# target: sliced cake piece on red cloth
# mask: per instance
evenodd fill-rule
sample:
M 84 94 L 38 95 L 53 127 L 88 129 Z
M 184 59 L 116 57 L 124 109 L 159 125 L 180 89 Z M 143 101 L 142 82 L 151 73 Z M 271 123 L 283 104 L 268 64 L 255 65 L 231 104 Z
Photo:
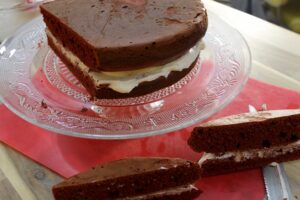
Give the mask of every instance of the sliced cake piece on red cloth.
M 76 199 L 95 200 L 101 199 L 102 200 L 126 199 L 131 200 L 151 200 L 149 199 L 162 200 L 166 199 L 171 200 L 192 200 L 202 192 L 191 184 L 199 178 L 200 172 L 199 164 L 189 161 L 176 158 L 140 157 L 136 157 L 113 161 L 102 165 L 97 166 L 87 171 L 74 176 L 54 186 L 53 191 L 54 195 L 57 200 L 72 200 Z
M 254 168 L 263 166 L 273 162 L 281 162 L 300 159 L 300 109 L 294 110 L 283 110 L 263 111 L 256 113 L 246 113 L 227 117 L 208 122 L 194 129 L 188 141 L 191 148 L 199 152 L 203 151 L 205 152 L 199 162 L 202 176 L 207 176 L 214 175 L 241 170 Z

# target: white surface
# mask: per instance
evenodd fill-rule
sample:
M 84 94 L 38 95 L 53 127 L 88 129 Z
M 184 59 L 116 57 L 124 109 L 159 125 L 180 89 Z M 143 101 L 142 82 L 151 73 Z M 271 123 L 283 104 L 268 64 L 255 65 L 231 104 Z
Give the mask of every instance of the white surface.
M 38 8 L 35 9 L 26 11 L 12 10 L 1 10 L 0 13 L 0 41 L 2 41 L 6 38 L 13 34 L 18 28 L 39 14 L 39 12 Z M 0 0 L 0 8 L 7 7 L 17 4 L 21 0 Z
M 249 45 L 253 58 L 253 69 L 251 75 L 253 78 L 279 86 L 286 87 L 295 90 L 300 91 L 300 35 L 252 16 L 210 0 L 203 0 L 204 3 L 208 10 L 218 14 L 218 16 L 242 33 Z

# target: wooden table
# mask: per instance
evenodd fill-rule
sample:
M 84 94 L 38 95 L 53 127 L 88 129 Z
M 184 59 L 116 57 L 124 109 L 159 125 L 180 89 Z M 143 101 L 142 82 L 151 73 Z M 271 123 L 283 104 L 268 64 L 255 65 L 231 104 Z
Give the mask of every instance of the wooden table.
M 300 35 L 284 29 L 249 15 L 210 0 L 204 0 L 206 6 L 210 12 L 217 13 L 224 20 L 240 31 L 246 39 L 252 52 L 253 58 L 253 68 L 251 77 L 276 85 L 286 87 L 300 92 Z M 51 188 L 53 184 L 59 182 L 62 178 L 45 168 L 34 162 L 7 146 L 0 143 L 0 199 L 7 200 L 32 200 L 36 199 L 41 200 L 53 199 L 51 192 Z M 294 195 L 300 198 L 300 161 L 286 163 L 285 166 Z M 37 12 L 25 13 L 20 13 L 15 11 L 15 15 L 11 12 L 8 16 L 19 16 L 19 20 L 15 17 L 13 18 L 13 22 L 4 19 L 0 24 L 2 28 L 6 23 L 10 25 L 10 31 L 0 32 L 0 40 L 7 36 L 8 32 L 12 33 L 16 27 L 37 15 Z M 6 16 L 2 14 L 1 20 Z

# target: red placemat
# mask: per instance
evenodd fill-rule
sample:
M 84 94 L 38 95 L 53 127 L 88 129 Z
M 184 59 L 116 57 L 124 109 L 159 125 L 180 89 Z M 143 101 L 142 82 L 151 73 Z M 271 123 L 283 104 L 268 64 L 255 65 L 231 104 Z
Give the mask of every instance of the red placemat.
M 0 140 L 34 160 L 49 168 L 65 177 L 68 177 L 77 173 L 85 170 L 99 163 L 130 156 L 158 156 L 179 157 L 192 160 L 197 161 L 201 155 L 192 151 L 186 144 L 186 142 L 192 127 L 164 135 L 141 139 L 114 141 L 106 141 L 82 139 L 69 137 L 50 132 L 34 126 L 26 122 L 12 113 L 2 105 L 0 108 Z M 199 199 L 255 199 L 263 199 L 264 195 L 264 188 L 260 169 L 247 171 L 200 179 L 197 184 L 204 192 Z M 249 80 L 246 86 L 239 96 L 225 109 L 211 118 L 217 118 L 226 115 L 247 112 L 247 105 L 250 103 L 255 106 L 259 106 L 264 103 L 267 103 L 269 109 L 275 109 L 298 108 L 300 105 L 300 94 L 295 92 L 265 84 L 254 80 Z

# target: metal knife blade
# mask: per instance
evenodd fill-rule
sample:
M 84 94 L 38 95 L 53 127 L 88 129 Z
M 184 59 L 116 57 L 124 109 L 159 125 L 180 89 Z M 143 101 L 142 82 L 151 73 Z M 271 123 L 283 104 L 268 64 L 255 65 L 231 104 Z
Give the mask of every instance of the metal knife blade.
M 267 166 L 263 167 L 263 174 L 266 192 L 267 192 L 267 199 L 270 200 L 292 200 L 293 198 L 289 185 L 286 173 L 282 164 L 274 163 Z
M 267 196 L 267 200 L 292 200 L 293 196 L 289 185 L 288 180 L 286 173 L 282 164 L 274 163 L 271 164 L 266 166 L 262 169 Z M 256 109 L 253 105 L 248 105 L 248 109 L 250 113 L 254 113 L 258 111 Z M 267 110 L 267 108 L 266 104 L 262 104 L 262 110 Z

